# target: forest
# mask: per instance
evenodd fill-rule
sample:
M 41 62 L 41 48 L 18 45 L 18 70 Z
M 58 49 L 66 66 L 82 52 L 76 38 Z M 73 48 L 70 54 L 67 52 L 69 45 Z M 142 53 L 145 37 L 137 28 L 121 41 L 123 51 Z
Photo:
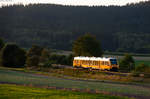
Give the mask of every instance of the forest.
M 147 53 L 150 53 L 150 11 L 150 1 L 143 2 L 132 4 L 128 4 L 124 6 L 69 6 L 65 5 L 47 4 L 42 4 L 16 5 L 2 6 L 0 9 L 0 37 L 7 42 L 11 42 L 15 43 L 24 48 L 30 48 L 33 44 L 37 44 L 41 46 L 50 48 L 54 49 L 65 50 L 72 50 L 72 45 L 74 40 L 78 38 L 78 37 L 87 33 L 94 35 L 101 44 L 104 51 L 121 52 Z

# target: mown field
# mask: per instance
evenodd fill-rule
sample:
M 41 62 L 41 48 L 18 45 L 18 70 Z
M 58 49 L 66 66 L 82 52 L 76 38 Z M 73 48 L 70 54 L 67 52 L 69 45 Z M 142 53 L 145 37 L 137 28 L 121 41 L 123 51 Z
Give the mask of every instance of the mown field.
M 43 86 L 61 87 L 66 88 L 82 89 L 91 90 L 95 90 L 103 92 L 107 92 L 109 93 L 133 96 L 137 96 L 150 97 L 150 89 L 149 85 L 148 87 L 126 84 L 112 83 L 100 82 L 94 81 L 90 81 L 76 80 L 68 79 L 53 77 L 40 75 L 27 73 L 21 72 L 19 71 L 3 70 L 1 68 L 0 73 L 0 82 L 3 83 L 9 83 L 25 85 Z
M 99 94 L 92 94 L 80 92 L 76 92 L 66 91 L 51 89 L 39 88 L 30 87 L 14 85 L 6 84 L 0 84 L 0 99 L 61 99 L 59 98 L 64 99 L 128 99 L 130 98 L 125 98 L 121 97 L 111 96 Z

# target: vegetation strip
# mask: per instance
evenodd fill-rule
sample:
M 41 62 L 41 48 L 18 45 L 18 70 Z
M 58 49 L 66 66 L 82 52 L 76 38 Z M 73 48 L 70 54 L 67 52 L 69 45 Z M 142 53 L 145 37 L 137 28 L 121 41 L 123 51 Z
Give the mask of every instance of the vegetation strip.
M 40 72 L 39 74 L 39 71 L 28 70 L 26 71 L 25 69 L 21 68 L 21 70 L 17 68 L 6 68 L 0 67 L 0 69 L 4 70 L 17 71 L 15 72 L 26 73 L 31 74 L 37 76 L 49 78 L 47 77 L 56 77 L 60 79 L 63 78 L 61 79 L 71 80 L 78 81 L 93 82 L 98 82 L 107 83 L 116 84 L 131 85 L 143 87 L 150 88 L 150 86 L 149 82 L 147 83 L 143 83 L 129 82 L 121 82 L 117 81 L 105 80 L 92 79 L 88 78 L 90 79 L 86 78 L 87 79 L 83 78 L 79 78 L 66 75 L 59 76 L 55 75 L 50 75 L 53 73 L 45 72 Z M 125 76 L 130 75 L 128 73 L 124 74 L 126 73 L 122 73 L 110 72 L 102 71 L 101 73 L 111 74 L 109 75 L 113 74 L 114 75 L 122 75 L 120 76 L 124 75 L 123 76 L 127 75 Z
M 54 88 L 53 89 L 48 88 L 48 90 L 46 87 L 38 88 L 33 86 L 29 86 L 23 85 L 25 86 L 20 85 L 8 84 L 0 84 L 0 88 L 1 92 L 0 95 L 0 99 L 29 99 L 58 99 L 62 98 L 63 99 L 130 99 L 126 97 L 114 96 L 112 96 L 100 94 L 94 94 L 83 92 L 76 92 L 65 90 L 58 90 Z
M 144 96 L 136 95 L 126 94 L 118 93 L 110 92 L 112 93 L 108 92 L 95 90 L 88 89 L 84 89 L 70 88 L 59 87 L 47 86 L 43 86 L 37 85 L 39 86 L 35 85 L 31 85 L 33 84 L 28 85 L 24 84 L 23 86 L 29 87 L 32 87 L 37 88 L 35 87 L 40 88 L 53 89 L 67 91 L 80 92 L 85 93 L 96 94 L 100 94 L 113 96 L 117 96 L 122 97 L 121 99 L 124 97 L 134 98 L 139 99 L 146 99 L 150 98 L 149 96 Z M 0 82 L 0 84 L 5 84 L 3 85 L 7 84 L 16 85 L 22 86 L 22 85 L 23 84 L 19 84 L 4 82 Z
M 118 84 L 105 83 L 99 82 L 78 81 L 74 80 L 61 79 L 54 77 L 49 77 L 40 75 L 40 76 L 35 74 L 31 74 L 19 72 L 13 71 L 0 70 L 0 78 L 1 78 L 0 82 L 5 83 L 15 84 L 24 85 L 38 86 L 55 87 L 59 89 L 69 89 L 82 90 L 95 91 L 105 92 L 114 95 L 114 94 L 116 95 L 120 94 L 119 95 L 135 97 L 142 97 L 142 99 L 149 99 L 143 97 L 150 97 L 149 94 L 148 88 L 143 88 L 138 86 L 134 86 Z

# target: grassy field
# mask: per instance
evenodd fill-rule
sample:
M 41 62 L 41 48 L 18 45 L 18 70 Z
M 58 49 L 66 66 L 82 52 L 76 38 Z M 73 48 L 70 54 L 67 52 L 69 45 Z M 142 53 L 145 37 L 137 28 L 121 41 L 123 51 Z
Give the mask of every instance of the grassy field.
M 91 94 L 87 93 L 75 92 L 66 91 L 50 89 L 38 88 L 22 86 L 15 85 L 1 84 L 0 85 L 0 99 L 61 99 L 59 98 L 64 99 L 128 99 L 130 98 L 126 98 L 120 97 L 112 96 L 97 94 Z
M 51 77 L 40 75 L 33 74 L 27 73 L 16 71 L 4 70 L 0 70 L 0 82 L 3 83 L 11 83 L 20 84 L 24 85 L 24 84 L 28 85 L 43 86 L 52 86 L 59 87 L 70 88 L 85 89 L 89 90 L 89 89 L 101 91 L 105 92 L 116 93 L 124 94 L 135 95 L 150 96 L 150 88 L 148 87 L 139 86 L 135 85 L 122 84 L 114 83 L 109 83 L 101 82 L 89 81 L 75 80 L 59 78 L 55 77 Z

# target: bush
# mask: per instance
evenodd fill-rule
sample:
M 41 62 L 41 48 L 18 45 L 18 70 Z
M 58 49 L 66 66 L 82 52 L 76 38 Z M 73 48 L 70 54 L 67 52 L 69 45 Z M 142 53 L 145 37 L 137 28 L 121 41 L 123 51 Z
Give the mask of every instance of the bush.
M 4 43 L 2 39 L 0 37 L 0 50 L 4 47 Z
M 143 64 L 141 64 L 135 68 L 135 71 L 138 72 L 148 72 L 146 71 L 150 69 L 150 67 L 149 66 L 142 63 Z M 150 73 L 150 72 L 149 71 L 149 73 Z
M 27 58 L 26 63 L 27 66 L 30 67 L 34 66 L 38 66 L 39 62 L 39 56 L 35 55 L 32 56 Z
M 125 54 L 124 58 L 120 61 L 119 66 L 120 66 L 120 70 L 124 71 L 129 72 L 135 69 L 135 63 L 133 57 L 129 54 Z
M 35 45 L 33 45 L 29 50 L 29 52 L 28 50 L 26 57 L 27 55 L 26 66 L 38 66 L 40 59 L 41 53 L 43 49 L 42 47 Z
M 72 65 L 73 57 L 73 55 L 71 54 L 68 56 L 63 55 L 59 55 L 53 54 L 54 55 L 50 55 L 49 61 L 50 60 L 52 64 L 56 64 L 67 65 Z
M 143 64 L 141 64 L 135 68 L 135 69 L 132 73 L 133 76 L 140 76 L 142 73 L 143 77 L 150 77 L 150 67 L 149 66 L 142 63 Z
M 25 50 L 24 50 L 20 48 L 15 44 L 7 44 L 2 48 L 0 56 L 0 63 L 2 66 L 11 67 L 23 67 L 25 63 L 26 58 L 25 54 L 26 54 Z

